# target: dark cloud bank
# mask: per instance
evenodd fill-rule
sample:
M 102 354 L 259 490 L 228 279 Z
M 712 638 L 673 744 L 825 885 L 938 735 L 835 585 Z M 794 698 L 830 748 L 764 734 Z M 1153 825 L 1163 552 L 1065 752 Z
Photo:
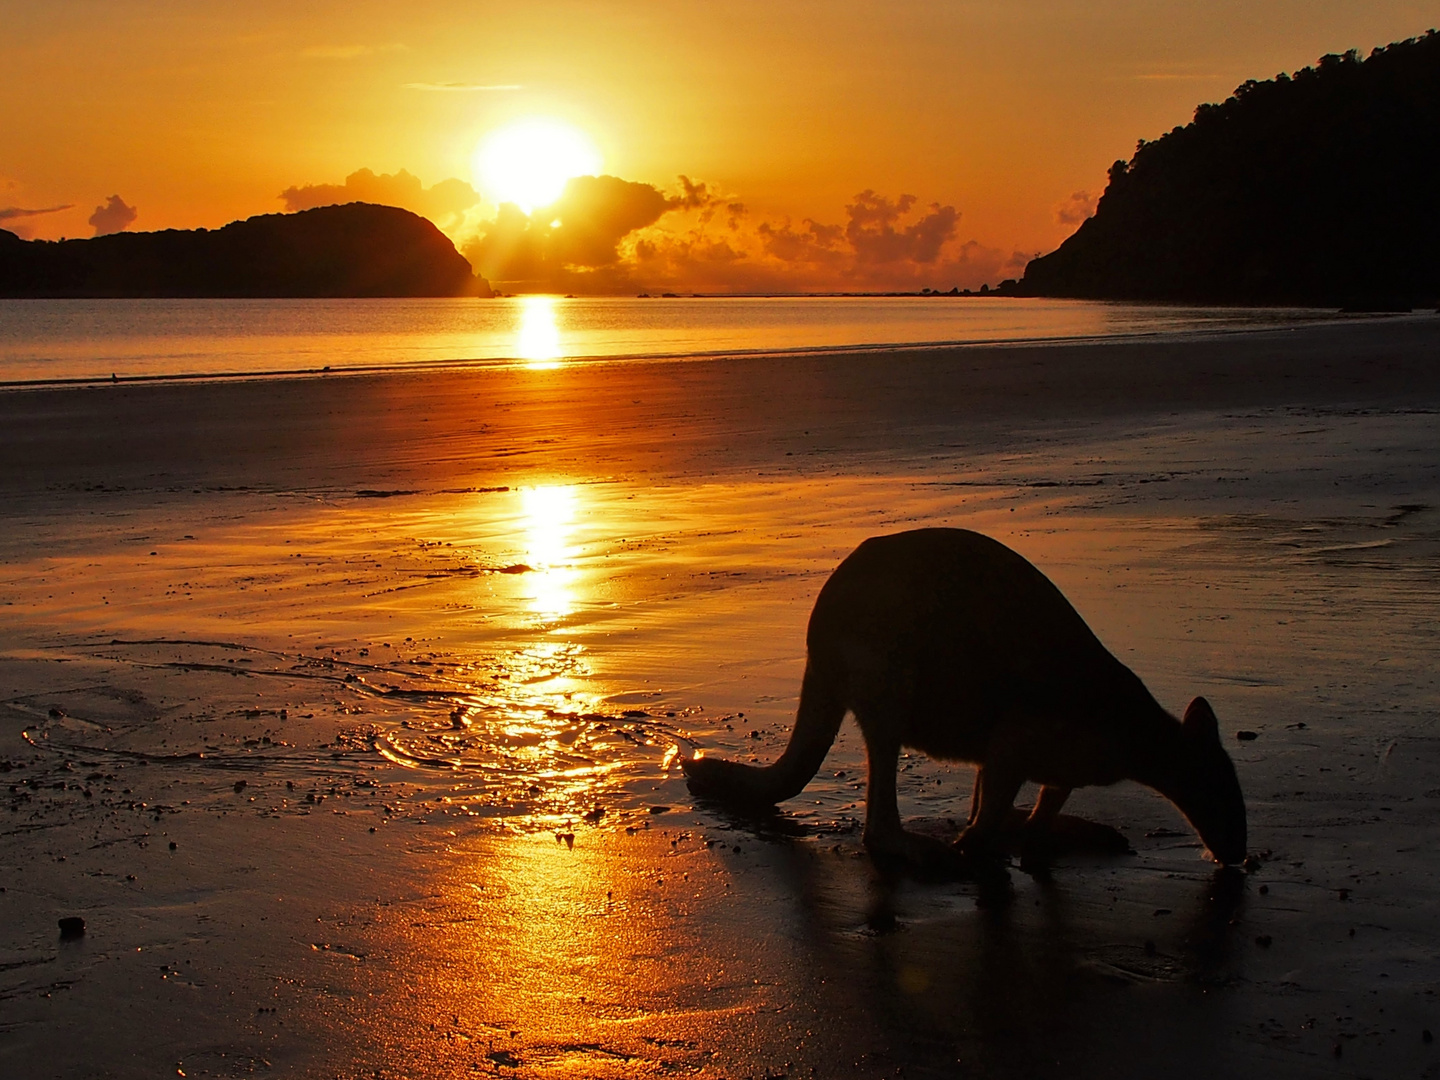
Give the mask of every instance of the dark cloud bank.
M 557 203 L 528 215 L 508 205 L 462 249 L 482 274 L 502 289 L 614 293 L 665 290 L 720 292 L 791 292 L 973 287 L 1019 273 L 1026 257 L 958 240 L 959 210 L 935 203 L 919 209 L 911 194 L 892 199 L 867 189 L 846 205 L 844 223 L 757 219 L 743 203 L 682 175 L 677 192 L 665 193 L 651 185 L 604 176 L 575 178 Z

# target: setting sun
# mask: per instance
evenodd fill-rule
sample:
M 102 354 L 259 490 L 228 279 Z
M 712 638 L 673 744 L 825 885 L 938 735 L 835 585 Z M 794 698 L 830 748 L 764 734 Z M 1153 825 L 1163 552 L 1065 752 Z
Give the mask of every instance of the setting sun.
M 556 121 L 541 119 L 530 119 L 517 122 L 492 133 L 482 140 L 474 156 L 474 174 L 481 188 L 495 201 L 514 203 L 527 213 L 556 200 L 562 192 L 566 181 L 575 176 L 597 174 L 602 166 L 600 154 L 588 138 L 574 128 Z

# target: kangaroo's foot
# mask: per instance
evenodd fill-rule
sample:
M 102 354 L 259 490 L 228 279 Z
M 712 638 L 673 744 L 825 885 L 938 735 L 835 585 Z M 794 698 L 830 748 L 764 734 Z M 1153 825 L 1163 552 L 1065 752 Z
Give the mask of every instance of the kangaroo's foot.
M 1012 814 L 1013 802 L 1024 779 L 1024 773 L 1003 755 L 993 755 L 976 772 L 970 821 L 954 842 L 956 849 L 968 857 L 992 860 L 1002 859 L 1006 852 L 1006 824 Z
M 959 835 L 950 846 L 960 856 L 971 861 L 977 860 L 996 861 L 1005 859 L 1010 846 L 1007 842 L 1007 837 L 1002 829 L 972 821 Z
M 1020 827 L 1019 836 L 1019 847 L 1022 871 L 1043 871 L 1048 866 L 1058 849 L 1054 826 L 1060 815 L 1060 811 L 1071 793 L 1071 789 L 1044 784 L 1040 790 L 1035 805 Z
M 952 876 L 966 869 L 966 860 L 949 844 L 942 840 L 896 827 L 898 828 L 878 830 L 867 828 L 863 840 L 867 850 L 875 862 L 883 867 L 900 867 L 931 876 Z
M 896 771 L 899 749 L 898 742 L 869 741 L 867 736 L 867 783 L 866 816 L 863 841 L 873 860 L 880 866 L 896 866 L 934 876 L 953 876 L 963 870 L 963 862 L 949 846 L 941 840 L 909 831 L 902 827 L 896 797 Z

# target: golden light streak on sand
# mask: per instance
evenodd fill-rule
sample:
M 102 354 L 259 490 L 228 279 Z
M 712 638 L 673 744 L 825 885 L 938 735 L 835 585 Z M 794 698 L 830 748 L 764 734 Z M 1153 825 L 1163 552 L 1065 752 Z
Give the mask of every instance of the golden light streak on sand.
M 434 1066 L 445 1057 L 484 1074 L 605 1080 L 684 1073 L 708 1076 L 739 1074 L 714 1070 L 714 1044 L 697 1020 L 742 1025 L 748 1037 L 768 1028 L 767 1013 L 790 1021 L 791 1013 L 766 1007 L 773 977 L 733 987 L 711 974 L 742 956 L 782 965 L 790 958 L 768 935 L 714 955 L 703 921 L 683 917 L 726 896 L 732 876 L 721 860 L 691 834 L 672 847 L 658 828 L 627 837 L 584 830 L 569 834 L 495 837 L 453 848 L 455 859 L 434 878 L 433 905 L 445 914 L 419 929 L 396 920 L 386 947 L 407 961 L 408 1016 L 440 1019 L 445 1034 L 406 1063 L 429 1075 L 459 1075 Z M 395 1017 L 378 1017 L 373 1027 L 395 1024 Z M 658 864 L 642 861 L 642 853 L 656 853 Z
M 536 615 L 553 619 L 571 615 L 577 601 L 573 591 L 579 576 L 575 568 L 565 563 L 575 555 L 572 538 L 578 500 L 578 488 L 573 485 L 545 485 L 521 490 L 527 563 L 534 569 L 527 579 L 535 591 L 530 608 Z

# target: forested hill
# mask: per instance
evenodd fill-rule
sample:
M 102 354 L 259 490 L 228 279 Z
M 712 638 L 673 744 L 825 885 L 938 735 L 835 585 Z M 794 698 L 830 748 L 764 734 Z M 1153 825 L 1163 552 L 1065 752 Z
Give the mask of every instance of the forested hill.
M 1434 304 L 1440 294 L 1440 39 L 1434 32 L 1378 49 L 1363 59 L 1356 53 L 1324 56 L 1315 67 L 1240 86 L 1226 102 L 1199 106 L 1193 122 L 1139 147 L 1130 162 L 1116 161 L 1095 215 L 1053 253 L 1031 261 L 1015 292 L 1032 295 L 1218 303 L 1287 304 L 1386 308 Z
M 0 296 L 19 297 L 411 297 L 491 295 L 487 285 L 432 222 L 399 208 L 352 202 L 294 213 L 258 216 L 213 230 L 120 233 L 86 240 L 26 241 L 0 229 Z

